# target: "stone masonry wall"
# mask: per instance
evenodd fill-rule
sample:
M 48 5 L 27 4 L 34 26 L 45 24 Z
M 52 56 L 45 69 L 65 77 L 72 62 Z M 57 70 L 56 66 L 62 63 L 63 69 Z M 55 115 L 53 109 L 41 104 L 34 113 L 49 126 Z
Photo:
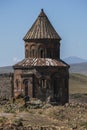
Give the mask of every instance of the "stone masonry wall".
M 8 99 L 12 97 L 13 95 L 13 74 L 11 73 L 7 74 L 0 74 L 0 98 L 3 99 Z

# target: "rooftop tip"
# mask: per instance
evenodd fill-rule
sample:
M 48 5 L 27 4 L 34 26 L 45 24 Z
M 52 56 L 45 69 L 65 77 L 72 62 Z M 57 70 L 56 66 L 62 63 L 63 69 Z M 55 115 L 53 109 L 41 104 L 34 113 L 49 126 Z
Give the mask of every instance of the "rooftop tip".
M 41 8 L 41 12 L 44 12 L 43 8 L 42 10 Z

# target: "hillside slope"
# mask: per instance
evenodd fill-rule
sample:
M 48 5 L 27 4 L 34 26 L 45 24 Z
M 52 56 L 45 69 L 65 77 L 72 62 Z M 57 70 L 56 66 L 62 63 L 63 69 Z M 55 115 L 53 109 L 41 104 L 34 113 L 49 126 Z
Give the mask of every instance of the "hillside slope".
M 82 94 L 87 93 L 87 76 L 85 75 L 73 73 L 70 73 L 69 86 L 69 90 L 70 94 L 74 94 L 77 93 Z

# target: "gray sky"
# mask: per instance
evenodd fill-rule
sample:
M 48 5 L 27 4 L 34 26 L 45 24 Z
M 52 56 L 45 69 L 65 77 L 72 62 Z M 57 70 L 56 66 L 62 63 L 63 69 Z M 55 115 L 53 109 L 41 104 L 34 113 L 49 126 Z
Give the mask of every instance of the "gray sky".
M 0 66 L 5 66 L 12 65 L 19 61 L 20 60 L 24 59 L 24 41 L 22 40 L 24 36 L 32 25 L 38 16 L 42 8 L 44 9 L 44 11 L 48 17 L 55 29 L 58 33 L 62 39 L 61 42 L 61 59 L 65 58 L 66 57 L 75 56 L 87 59 L 87 0 L 35 0 L 0 0 Z

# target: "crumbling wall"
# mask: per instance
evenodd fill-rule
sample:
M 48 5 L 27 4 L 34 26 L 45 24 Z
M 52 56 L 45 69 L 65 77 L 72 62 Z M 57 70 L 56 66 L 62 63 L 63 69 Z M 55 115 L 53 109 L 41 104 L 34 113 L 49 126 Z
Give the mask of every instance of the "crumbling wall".
M 4 74 L 0 74 L 0 98 L 3 99 L 8 99 L 12 97 L 13 95 L 13 73 L 8 73 Z

